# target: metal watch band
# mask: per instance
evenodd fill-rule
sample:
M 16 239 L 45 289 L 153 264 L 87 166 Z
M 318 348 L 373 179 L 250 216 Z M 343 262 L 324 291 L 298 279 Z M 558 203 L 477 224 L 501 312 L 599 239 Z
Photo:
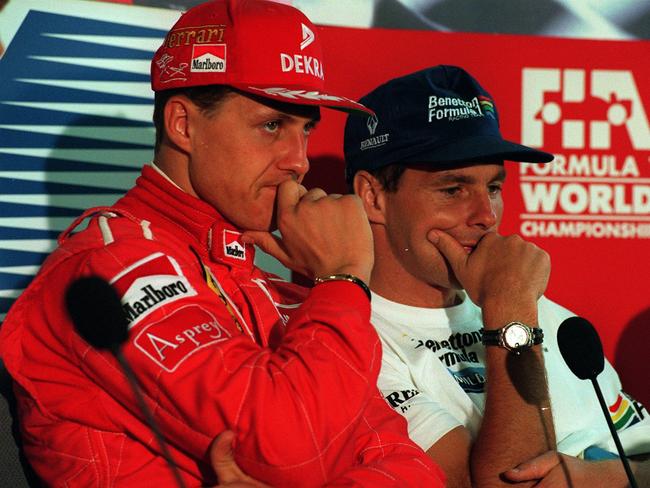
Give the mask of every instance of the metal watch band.
M 498 346 L 499 344 L 500 333 L 501 331 L 500 329 L 494 330 L 486 330 L 482 328 L 480 331 L 482 335 L 482 344 L 485 346 Z
M 533 340 L 533 345 L 538 345 L 542 343 L 543 342 L 544 334 L 542 329 L 538 327 L 534 327 L 536 328 L 532 328 Z
M 347 281 L 355 284 L 362 288 L 362 289 L 370 301 L 371 299 L 371 293 L 369 288 L 364 281 L 357 277 L 353 275 L 349 274 L 335 274 L 327 276 L 315 278 L 314 283 L 316 285 L 326 282 L 331 281 Z

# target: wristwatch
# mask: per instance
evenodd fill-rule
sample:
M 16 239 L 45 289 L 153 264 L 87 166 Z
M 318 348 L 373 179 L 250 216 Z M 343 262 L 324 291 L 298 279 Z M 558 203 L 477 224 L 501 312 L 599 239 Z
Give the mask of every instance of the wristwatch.
M 541 328 L 528 326 L 520 322 L 511 322 L 501 328 L 494 330 L 489 330 L 481 329 L 482 335 L 482 344 L 486 346 L 499 346 L 517 354 L 523 350 L 535 345 L 543 343 L 543 332 Z

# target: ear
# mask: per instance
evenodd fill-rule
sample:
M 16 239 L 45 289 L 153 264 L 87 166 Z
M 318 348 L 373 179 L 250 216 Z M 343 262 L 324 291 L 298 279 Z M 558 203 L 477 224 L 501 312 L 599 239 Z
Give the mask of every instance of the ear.
M 385 223 L 385 208 L 386 194 L 384 189 L 380 182 L 372 175 L 366 171 L 360 170 L 354 175 L 353 183 L 354 193 L 361 198 L 368 218 L 371 223 L 381 224 Z
M 176 95 L 169 98 L 164 108 L 164 116 L 165 134 L 171 143 L 187 153 L 191 152 L 190 125 L 191 116 L 196 109 L 189 99 L 181 95 Z

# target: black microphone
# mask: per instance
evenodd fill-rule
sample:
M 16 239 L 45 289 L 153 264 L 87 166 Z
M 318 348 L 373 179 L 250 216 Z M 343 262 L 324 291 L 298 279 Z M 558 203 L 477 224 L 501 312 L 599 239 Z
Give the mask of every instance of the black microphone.
M 599 336 L 597 332 L 590 322 L 583 318 L 575 316 L 564 320 L 558 330 L 557 336 L 559 349 L 566 363 L 572 372 L 579 378 L 583 380 L 588 379 L 594 379 L 604 370 L 604 355 L 602 345 Z
M 95 276 L 76 279 L 68 288 L 65 296 L 66 308 L 79 335 L 96 349 L 114 351 L 120 352 L 120 347 L 128 338 L 128 324 L 118 295 L 114 288 L 102 278 Z
M 121 351 L 121 345 L 128 339 L 128 324 L 117 292 L 107 281 L 97 276 L 89 276 L 75 280 L 68 288 L 65 295 L 66 308 L 75 327 L 80 336 L 96 349 L 109 350 L 117 359 L 126 377 L 137 400 L 139 407 L 156 438 L 162 453 L 175 479 L 177 485 L 181 488 L 186 488 L 183 480 L 163 438 L 160 430 L 150 410 L 146 404 L 132 369 Z
M 598 333 L 590 322 L 581 317 L 574 316 L 563 321 L 558 330 L 557 337 L 559 349 L 570 370 L 579 378 L 583 380 L 591 380 L 606 420 L 631 487 L 638 488 L 637 484 L 609 413 L 601 390 L 597 381 L 597 376 L 604 370 L 604 357 L 602 345 Z

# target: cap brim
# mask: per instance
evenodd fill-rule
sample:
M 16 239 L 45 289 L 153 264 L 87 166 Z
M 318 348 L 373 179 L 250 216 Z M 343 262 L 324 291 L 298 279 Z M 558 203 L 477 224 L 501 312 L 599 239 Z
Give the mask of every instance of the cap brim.
M 357 102 L 347 98 L 340 96 L 323 93 L 310 89 L 306 89 L 298 87 L 274 87 L 239 85 L 232 85 L 236 88 L 247 93 L 282 102 L 303 105 L 321 106 L 349 113 L 353 113 L 367 115 L 373 115 L 374 111 Z
M 552 154 L 502 139 L 496 136 L 487 135 L 464 138 L 450 142 L 442 146 L 433 144 L 429 146 L 420 144 L 411 146 L 414 150 L 400 156 L 394 154 L 395 158 L 392 162 L 417 163 L 430 163 L 447 164 L 466 162 L 485 162 L 506 160 L 517 162 L 548 163 L 555 158 Z

